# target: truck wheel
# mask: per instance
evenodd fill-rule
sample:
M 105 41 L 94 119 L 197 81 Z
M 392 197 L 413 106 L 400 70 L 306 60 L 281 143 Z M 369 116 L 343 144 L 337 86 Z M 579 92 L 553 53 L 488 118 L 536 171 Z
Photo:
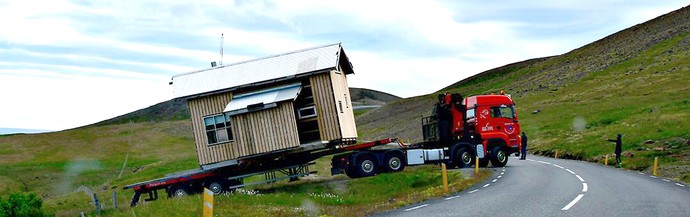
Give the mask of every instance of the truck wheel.
M 369 154 L 361 154 L 357 157 L 354 167 L 355 165 L 355 171 L 357 172 L 357 176 L 362 177 L 372 176 L 375 175 L 377 166 L 374 157 L 373 157 Z
M 225 181 L 219 179 L 215 179 L 213 180 L 212 180 L 205 185 L 205 187 L 212 191 L 214 195 L 219 195 L 226 192 L 226 189 L 225 189 L 227 186 Z
M 474 162 L 474 156 L 465 148 L 458 148 L 460 149 L 456 150 L 454 155 L 453 156 L 453 161 L 455 165 L 459 168 L 465 168 L 472 167 Z
M 355 178 L 359 178 L 358 174 L 355 169 L 354 165 L 349 165 L 344 171 L 344 172 L 348 177 L 353 179 Z
M 494 167 L 503 167 L 507 164 L 508 158 L 508 157 L 505 151 L 499 146 L 497 147 L 495 147 L 492 152 L 491 162 Z
M 384 167 L 387 172 L 398 172 L 403 170 L 405 166 L 405 161 L 404 163 L 402 154 L 397 152 L 393 152 L 386 155 L 384 159 L 385 167 Z
M 481 158 L 479 161 L 479 167 L 487 167 L 489 163 L 489 159 L 485 158 Z

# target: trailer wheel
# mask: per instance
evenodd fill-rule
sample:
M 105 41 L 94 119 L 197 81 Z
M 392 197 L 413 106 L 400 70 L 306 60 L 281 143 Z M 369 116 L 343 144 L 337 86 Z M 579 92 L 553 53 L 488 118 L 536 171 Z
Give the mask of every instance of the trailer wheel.
M 376 174 L 376 169 L 377 167 L 375 159 L 369 154 L 361 154 L 357 156 L 355 163 L 355 169 L 359 177 L 363 177 L 372 176 Z
M 219 179 L 215 179 L 213 180 L 212 180 L 205 185 L 205 187 L 212 191 L 214 195 L 219 195 L 226 192 L 226 189 L 225 189 L 227 186 L 225 181 Z
M 453 161 L 455 165 L 459 168 L 462 168 L 471 167 L 474 162 L 474 158 L 472 154 L 465 148 L 460 148 L 455 151 L 455 152 L 453 156 Z
M 176 186 L 172 188 L 171 189 L 169 192 L 169 196 L 172 197 L 181 197 L 189 195 L 189 193 L 190 193 L 188 189 L 182 186 Z
M 491 158 L 491 162 L 494 167 L 503 167 L 507 164 L 508 158 L 507 154 L 503 148 L 499 146 L 498 146 L 493 149 Z
M 405 166 L 405 162 L 403 160 L 403 156 L 401 153 L 397 152 L 392 152 L 394 153 L 387 153 L 384 159 L 385 167 L 384 167 L 387 172 L 398 172 L 404 170 Z

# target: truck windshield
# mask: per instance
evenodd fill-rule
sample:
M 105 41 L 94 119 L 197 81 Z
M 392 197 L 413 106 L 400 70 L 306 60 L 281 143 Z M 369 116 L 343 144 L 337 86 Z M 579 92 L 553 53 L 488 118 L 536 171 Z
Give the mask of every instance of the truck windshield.
M 512 119 L 515 118 L 514 107 L 512 106 L 502 106 L 498 107 L 493 107 L 490 109 L 491 113 L 491 117 L 495 118 L 499 118 L 500 117 Z

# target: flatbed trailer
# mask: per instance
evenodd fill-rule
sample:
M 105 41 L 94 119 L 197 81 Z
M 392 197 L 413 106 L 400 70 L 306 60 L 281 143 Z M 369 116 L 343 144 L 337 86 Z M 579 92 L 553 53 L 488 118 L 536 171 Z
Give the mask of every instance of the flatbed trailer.
M 136 206 L 139 202 L 142 195 L 149 195 L 143 201 L 153 201 L 159 198 L 159 190 L 164 190 L 168 197 L 177 197 L 201 192 L 204 187 L 208 188 L 216 194 L 220 194 L 227 191 L 246 186 L 269 183 L 285 179 L 292 181 L 296 180 L 300 177 L 315 173 L 315 171 L 310 171 L 309 166 L 314 164 L 313 161 L 324 156 L 361 150 L 368 150 L 374 147 L 395 144 L 397 139 L 388 138 L 375 141 L 352 145 L 346 145 L 342 144 L 333 146 L 329 149 L 306 153 L 297 153 L 293 156 L 284 159 L 268 160 L 268 158 L 256 158 L 242 159 L 238 161 L 227 165 L 204 169 L 205 168 L 184 171 L 167 175 L 162 178 L 145 181 L 125 186 L 123 189 L 133 189 L 135 192 L 130 202 L 130 206 Z M 243 179 L 251 176 L 264 175 L 264 180 L 244 184 Z

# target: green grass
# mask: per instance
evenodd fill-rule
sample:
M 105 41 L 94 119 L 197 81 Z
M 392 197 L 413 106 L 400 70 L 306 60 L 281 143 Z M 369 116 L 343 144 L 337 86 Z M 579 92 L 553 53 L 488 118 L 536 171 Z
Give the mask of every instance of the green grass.
M 169 173 L 198 168 L 188 120 L 156 123 L 148 122 L 90 127 L 45 134 L 0 137 L 0 194 L 19 191 L 36 193 L 43 198 L 45 210 L 58 216 L 75 216 L 82 212 L 91 215 L 95 215 L 91 198 L 83 189 L 88 189 L 98 195 L 104 210 L 103 215 L 130 216 L 135 212 L 137 216 L 196 216 L 201 210 L 199 195 L 176 199 L 166 199 L 165 192 L 159 192 L 161 197 L 159 201 L 144 204 L 132 210 L 128 207 L 133 191 L 121 189 L 126 185 L 162 177 Z M 281 180 L 277 183 L 248 187 L 247 191 L 257 191 L 260 195 L 235 194 L 219 196 L 216 201 L 217 212 L 222 216 L 279 216 L 310 215 L 314 212 L 334 216 L 351 216 L 391 209 L 428 198 L 442 195 L 440 188 L 440 175 L 438 166 L 426 166 L 410 168 L 403 172 L 394 174 L 382 174 L 374 177 L 351 180 L 343 175 L 330 176 L 330 155 L 316 160 L 310 169 L 320 174 L 291 184 Z M 488 171 L 476 178 L 463 176 L 457 172 L 450 172 L 451 190 L 458 191 L 488 176 Z M 118 209 L 113 209 L 112 192 L 117 194 Z M 120 177 L 123 161 L 129 152 L 127 163 Z M 249 177 L 247 181 L 260 180 L 262 176 Z M 189 135 L 179 135 L 174 132 L 190 132 Z
M 332 179 L 306 180 L 290 183 L 281 182 L 277 184 L 263 185 L 250 190 L 217 196 L 214 199 L 214 211 L 216 215 L 223 216 L 309 216 L 314 215 L 337 216 L 362 216 L 366 214 L 396 208 L 430 198 L 444 195 L 442 190 L 440 168 L 436 166 L 429 165 L 409 168 L 402 172 L 391 174 L 382 174 L 372 177 L 356 179 L 349 179 L 340 174 Z M 162 200 L 142 205 L 131 210 L 127 208 L 107 211 L 114 216 L 131 216 L 133 211 L 138 216 L 193 216 L 201 214 L 202 204 L 201 196 L 195 195 L 187 197 Z M 488 177 L 490 173 L 484 170 L 478 177 L 464 175 L 457 171 L 449 171 L 449 180 L 451 192 L 460 191 Z

